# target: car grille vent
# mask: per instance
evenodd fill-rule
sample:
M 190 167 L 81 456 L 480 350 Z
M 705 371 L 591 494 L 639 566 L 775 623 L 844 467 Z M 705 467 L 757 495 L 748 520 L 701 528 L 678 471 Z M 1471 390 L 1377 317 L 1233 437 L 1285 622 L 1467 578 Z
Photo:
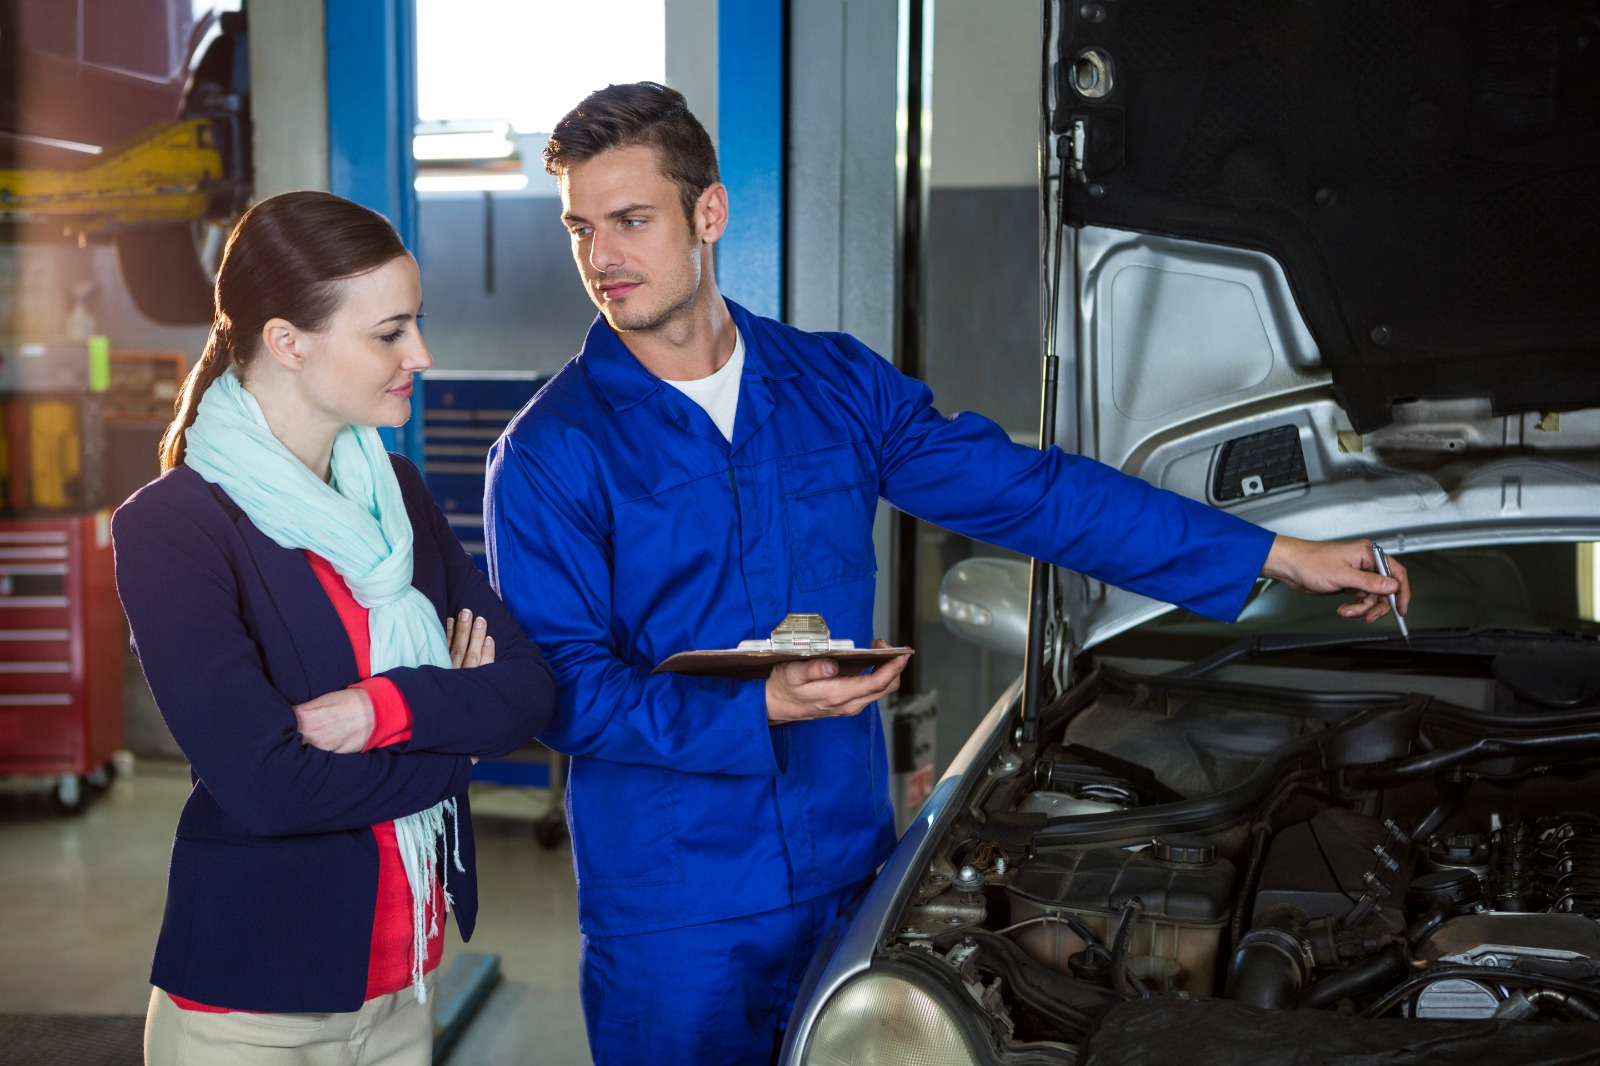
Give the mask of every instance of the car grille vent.
M 1297 426 L 1286 425 L 1230 440 L 1222 446 L 1212 486 L 1213 499 L 1223 502 L 1255 496 L 1290 487 L 1309 484 Z

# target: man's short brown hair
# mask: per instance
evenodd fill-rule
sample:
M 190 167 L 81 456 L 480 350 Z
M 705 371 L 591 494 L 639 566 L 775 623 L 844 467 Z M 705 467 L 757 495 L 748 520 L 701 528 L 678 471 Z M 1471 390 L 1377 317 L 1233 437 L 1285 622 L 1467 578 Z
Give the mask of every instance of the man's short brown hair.
M 613 84 L 590 94 L 558 122 L 542 153 L 547 173 L 561 177 L 571 167 L 609 150 L 643 145 L 653 148 L 662 173 L 677 186 L 685 216 L 693 227 L 694 209 L 701 192 L 720 180 L 716 153 L 708 134 L 689 109 L 681 92 L 651 81 L 619 85 Z

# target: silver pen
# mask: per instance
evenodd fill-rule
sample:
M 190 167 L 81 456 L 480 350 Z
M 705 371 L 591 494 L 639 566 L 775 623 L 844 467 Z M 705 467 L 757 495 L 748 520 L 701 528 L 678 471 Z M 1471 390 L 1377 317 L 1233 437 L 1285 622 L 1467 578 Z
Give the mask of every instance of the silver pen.
M 1399 611 L 1396 594 L 1390 593 L 1387 598 L 1401 635 L 1405 640 L 1408 648 L 1410 648 L 1409 633 L 1406 623 Z M 1381 576 L 1392 577 L 1385 552 L 1375 541 L 1372 545 L 1372 551 L 1377 571 Z

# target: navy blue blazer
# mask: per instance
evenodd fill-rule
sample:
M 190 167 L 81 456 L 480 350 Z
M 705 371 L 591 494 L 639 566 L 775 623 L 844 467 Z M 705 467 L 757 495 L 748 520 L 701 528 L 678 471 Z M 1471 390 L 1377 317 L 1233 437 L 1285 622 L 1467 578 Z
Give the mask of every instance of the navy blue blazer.
M 139 660 L 161 713 L 190 764 L 195 785 L 179 819 L 172 853 L 166 907 L 151 973 L 154 986 L 209 1005 L 270 1012 L 352 1012 L 364 999 L 377 890 L 378 851 L 371 827 L 458 797 L 463 874 L 450 870 L 449 887 L 461 936 L 471 937 L 477 904 L 468 791 L 472 757 L 508 754 L 547 725 L 556 703 L 551 671 L 462 549 L 411 463 L 393 458 L 415 539 L 413 584 L 432 601 L 441 619 L 466 607 L 485 619 L 496 643 L 496 663 L 475 669 L 397 668 L 383 674 L 399 686 L 414 717 L 409 741 L 363 754 L 334 754 L 302 744 L 291 707 L 359 681 L 352 643 L 303 552 L 280 547 L 260 531 L 222 491 L 184 465 L 144 487 L 117 511 L 112 522 L 117 583 Z

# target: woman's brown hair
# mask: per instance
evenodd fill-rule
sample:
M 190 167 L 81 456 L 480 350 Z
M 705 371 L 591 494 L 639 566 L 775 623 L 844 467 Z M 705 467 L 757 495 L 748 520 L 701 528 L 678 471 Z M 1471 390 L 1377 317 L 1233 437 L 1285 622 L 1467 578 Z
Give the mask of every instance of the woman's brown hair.
M 176 415 L 164 433 L 159 450 L 161 471 L 165 473 L 183 462 L 187 430 L 193 422 L 205 390 L 225 371 L 234 366 L 242 375 L 256 355 L 263 327 L 271 318 L 283 318 L 305 331 L 323 329 L 339 304 L 338 281 L 371 271 L 408 252 L 392 225 L 383 216 L 352 201 L 325 192 L 301 191 L 278 194 L 258 202 L 239 219 L 226 244 L 215 287 L 213 324 L 202 356 L 186 377 L 175 404 Z

